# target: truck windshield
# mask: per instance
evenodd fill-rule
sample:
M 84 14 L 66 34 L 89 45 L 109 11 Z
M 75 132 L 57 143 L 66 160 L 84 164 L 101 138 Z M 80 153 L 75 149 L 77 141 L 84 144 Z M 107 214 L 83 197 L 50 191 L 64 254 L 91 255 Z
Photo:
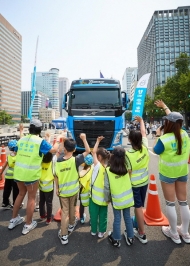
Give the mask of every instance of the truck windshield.
M 81 107 L 81 109 L 95 108 L 106 109 L 111 109 L 115 107 L 121 106 L 121 102 L 120 93 L 119 89 L 110 89 L 96 88 L 94 89 L 89 89 L 81 90 L 83 89 L 76 90 L 72 90 L 69 98 L 70 100 L 71 108 L 77 108 Z

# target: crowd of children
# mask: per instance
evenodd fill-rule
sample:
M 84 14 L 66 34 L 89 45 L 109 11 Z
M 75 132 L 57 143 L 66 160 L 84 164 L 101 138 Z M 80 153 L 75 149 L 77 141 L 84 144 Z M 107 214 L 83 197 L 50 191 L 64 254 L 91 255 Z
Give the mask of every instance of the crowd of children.
M 76 203 L 79 193 L 80 207 L 80 221 L 82 225 L 86 220 L 85 207 L 89 207 L 91 232 L 92 237 L 98 235 L 98 238 L 103 238 L 107 230 L 108 208 L 108 203 L 112 204 L 114 218 L 113 225 L 113 230 L 108 232 L 108 238 L 114 247 L 121 247 L 121 214 L 123 214 L 126 230 L 125 228 L 124 235 L 127 245 L 131 246 L 134 242 L 134 235 L 141 243 L 146 244 L 148 240 L 146 236 L 144 227 L 143 210 L 148 184 L 148 167 L 149 161 L 148 142 L 144 122 L 141 117 L 136 117 L 136 121 L 140 124 L 140 131 L 131 130 L 128 137 L 132 147 L 126 151 L 120 146 L 115 147 L 112 154 L 104 148 L 99 146 L 104 137 L 100 135 L 97 139 L 92 151 L 91 151 L 84 133 L 79 135 L 84 145 L 85 151 L 74 158 L 73 154 L 75 151 L 76 142 L 72 139 L 61 136 L 62 140 L 60 149 L 57 153 L 58 145 L 54 150 L 49 146 L 49 152 L 44 153 L 41 162 L 41 167 L 40 176 L 38 180 L 40 198 L 39 205 L 40 219 L 46 219 L 47 226 L 52 220 L 52 206 L 55 181 L 56 195 L 60 198 L 61 212 L 61 228 L 57 233 L 62 245 L 69 244 L 68 236 L 74 230 L 78 220 L 75 216 L 75 211 Z M 13 205 L 19 191 L 15 189 L 14 182 L 9 182 L 9 176 L 13 178 L 16 150 L 10 142 L 8 146 L 11 152 L 8 158 L 8 166 L 3 197 L 3 205 L 6 206 L 12 205 L 9 200 L 10 192 L 10 188 L 13 187 Z M 130 215 L 130 207 L 134 206 L 136 224 L 134 225 Z M 8 225 L 10 230 L 25 220 L 21 219 L 12 226 Z M 24 235 L 36 227 L 34 226 L 24 232 Z M 57 152 L 53 159 L 52 151 Z M 14 223 L 12 219 L 9 224 Z M 60 137 L 58 143 L 60 146 Z

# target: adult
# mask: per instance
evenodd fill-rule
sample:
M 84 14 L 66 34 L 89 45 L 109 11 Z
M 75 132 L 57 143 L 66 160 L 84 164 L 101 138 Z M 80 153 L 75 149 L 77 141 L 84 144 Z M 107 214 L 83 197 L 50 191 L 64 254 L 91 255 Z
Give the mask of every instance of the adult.
M 146 126 L 147 134 L 148 136 L 150 133 L 150 125 L 147 121 L 145 125 Z
M 19 215 L 18 216 L 19 209 L 27 192 L 28 196 L 26 211 L 26 223 L 23 228 L 22 234 L 26 234 L 28 233 L 37 226 L 37 222 L 32 220 L 35 204 L 35 198 L 36 194 L 39 184 L 39 180 L 41 176 L 41 166 L 43 155 L 49 153 L 47 152 L 55 153 L 59 146 L 61 135 L 58 136 L 56 142 L 53 146 L 45 140 L 40 137 L 42 127 L 42 123 L 37 119 L 33 119 L 30 123 L 29 130 L 29 134 L 23 137 L 18 141 L 17 146 L 17 153 L 15 165 L 14 170 L 14 178 L 17 183 L 19 189 L 19 193 L 16 199 L 13 209 L 13 214 L 8 227 L 10 229 L 12 229 L 19 224 L 21 224 L 25 219 Z
M 176 112 L 171 112 L 162 100 L 155 101 L 156 106 L 162 108 L 166 112 L 166 116 L 162 117 L 165 121 L 163 135 L 161 135 L 161 130 L 159 127 L 156 132 L 157 134 L 158 140 L 156 144 L 153 149 L 156 154 L 160 155 L 159 166 L 159 177 L 166 202 L 166 211 L 167 217 L 169 221 L 169 226 L 162 226 L 162 230 L 163 234 L 172 239 L 177 245 L 181 243 L 180 235 L 185 243 L 190 243 L 190 234 L 188 233 L 189 221 L 189 209 L 187 203 L 187 191 L 188 169 L 188 161 L 189 157 L 190 141 L 187 132 L 182 129 L 183 117 L 180 113 Z M 177 227 L 177 216 L 175 206 L 176 197 L 179 204 L 181 220 L 181 225 Z

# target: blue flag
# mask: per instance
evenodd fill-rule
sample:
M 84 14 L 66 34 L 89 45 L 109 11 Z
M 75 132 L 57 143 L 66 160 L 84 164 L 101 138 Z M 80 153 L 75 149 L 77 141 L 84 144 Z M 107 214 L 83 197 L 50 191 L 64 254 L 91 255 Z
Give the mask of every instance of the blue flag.
M 135 116 L 139 116 L 142 117 L 144 108 L 144 105 L 146 94 L 148 82 L 150 75 L 150 73 L 146 73 L 148 74 L 143 75 L 138 82 L 137 86 L 135 90 L 133 103 L 132 114 L 132 118 L 133 120 Z
M 102 74 L 100 70 L 100 78 L 104 78 L 103 74 Z

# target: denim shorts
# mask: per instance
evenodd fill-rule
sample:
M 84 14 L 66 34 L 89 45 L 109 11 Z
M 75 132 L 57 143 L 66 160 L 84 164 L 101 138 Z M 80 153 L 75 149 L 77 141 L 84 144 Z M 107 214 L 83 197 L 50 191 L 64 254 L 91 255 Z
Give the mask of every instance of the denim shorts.
M 170 178 L 165 176 L 160 173 L 159 172 L 159 177 L 160 181 L 161 181 L 165 183 L 171 184 L 177 182 L 175 181 L 183 182 L 187 182 L 188 178 L 188 175 L 183 176 L 175 178 Z
M 22 182 L 26 185 L 25 186 L 31 185 L 37 182 L 39 182 L 39 180 L 31 181 L 25 182 L 14 179 L 15 182 Z
M 141 187 L 132 187 L 134 199 L 134 207 L 137 208 L 144 207 L 145 197 L 146 199 L 146 194 L 148 186 L 148 185 L 148 184 Z

